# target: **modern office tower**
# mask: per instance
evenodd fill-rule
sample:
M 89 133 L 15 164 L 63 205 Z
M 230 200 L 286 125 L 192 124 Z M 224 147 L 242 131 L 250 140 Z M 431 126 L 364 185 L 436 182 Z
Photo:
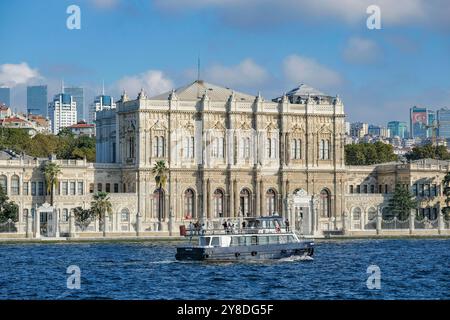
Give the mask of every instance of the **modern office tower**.
M 423 138 L 427 138 L 428 136 L 428 130 L 427 126 L 429 122 L 428 121 L 428 112 L 426 108 L 422 108 L 414 106 L 415 107 L 410 108 L 410 134 L 411 138 L 417 138 L 415 137 Z
M 53 134 L 58 134 L 61 128 L 70 126 L 77 123 L 77 105 L 75 101 L 71 95 L 65 93 L 61 93 L 56 95 L 51 103 L 49 103 L 49 108 L 48 110 L 51 122 Z
M 374 136 L 380 136 L 381 134 L 381 127 L 377 125 L 369 125 L 368 128 L 368 134 Z
M 10 88 L 6 87 L 0 87 L 0 105 L 4 105 L 3 104 L 9 107 L 11 106 L 10 103 Z
M 389 130 L 389 137 L 399 136 L 401 139 L 408 138 L 407 122 L 397 121 L 391 121 L 387 123 L 387 127 Z
M 438 110 L 436 115 L 437 125 L 438 126 L 437 133 L 438 136 L 443 138 L 448 139 L 450 138 L 450 110 L 446 108 L 441 108 L 443 109 Z
M 63 92 L 72 96 L 74 101 L 76 102 L 77 110 L 77 119 L 80 120 L 85 119 L 84 114 L 84 89 L 81 87 L 64 87 L 64 91 Z
M 47 105 L 48 101 L 47 92 L 47 85 L 42 85 L 38 86 L 27 86 L 27 113 L 32 114 L 41 115 L 46 117 L 48 113 L 47 112 Z
M 427 110 L 428 116 L 428 125 L 436 125 L 436 113 L 435 111 Z M 429 127 L 427 131 L 427 137 L 431 137 L 433 136 L 433 132 L 434 128 Z
M 357 122 L 355 123 L 351 123 L 350 134 L 351 136 L 358 137 L 362 137 L 367 134 L 368 134 L 368 125 L 367 123 Z
M 95 122 L 96 118 L 96 113 L 97 111 L 113 109 L 117 107 L 114 101 L 113 97 L 104 94 L 97 96 L 92 104 L 90 105 L 89 110 L 89 123 L 91 124 Z

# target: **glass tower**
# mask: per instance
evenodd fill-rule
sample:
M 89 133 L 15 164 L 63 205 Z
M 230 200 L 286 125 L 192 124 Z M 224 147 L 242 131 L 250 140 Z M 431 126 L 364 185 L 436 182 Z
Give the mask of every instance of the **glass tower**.
M 47 111 L 47 85 L 43 85 L 39 86 L 27 86 L 27 113 L 31 114 L 40 115 L 47 117 L 48 112 Z
M 11 106 L 10 103 L 10 88 L 5 87 L 1 87 L 0 90 L 0 105 L 4 104 L 9 107 Z
M 71 96 L 76 103 L 77 109 L 77 117 L 78 121 L 85 119 L 84 114 L 84 89 L 81 87 L 64 87 L 64 93 L 65 93 Z

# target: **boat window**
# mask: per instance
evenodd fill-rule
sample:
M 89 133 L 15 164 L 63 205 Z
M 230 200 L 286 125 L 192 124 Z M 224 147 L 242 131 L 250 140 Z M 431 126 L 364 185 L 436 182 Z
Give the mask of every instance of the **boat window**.
M 251 245 L 256 245 L 258 244 L 258 240 L 257 236 L 252 236 L 251 239 Z
M 279 237 L 277 236 L 269 236 L 269 244 L 278 244 L 279 242 L 278 243 Z
M 211 246 L 216 246 L 214 247 L 219 246 L 220 246 L 219 238 L 217 237 L 212 237 Z
M 287 236 L 279 236 L 279 243 L 283 244 L 287 243 L 287 240 L 288 242 Z
M 200 245 L 203 246 L 209 246 L 210 241 L 211 237 L 200 237 Z
M 252 238 L 247 236 L 245 237 L 244 238 L 245 243 L 244 245 L 248 246 L 252 245 Z
M 268 244 L 268 238 L 270 237 L 266 236 L 260 236 L 258 240 L 259 240 L 259 244 L 262 245 Z
M 224 247 L 228 247 L 230 246 L 232 237 L 228 236 L 223 236 L 221 239 L 221 246 Z
M 233 237 L 231 238 L 231 242 L 230 246 L 236 246 L 240 245 L 240 240 L 239 238 L 241 237 Z
M 295 240 L 293 236 L 291 235 L 289 235 L 288 238 L 288 242 L 291 243 L 295 242 Z

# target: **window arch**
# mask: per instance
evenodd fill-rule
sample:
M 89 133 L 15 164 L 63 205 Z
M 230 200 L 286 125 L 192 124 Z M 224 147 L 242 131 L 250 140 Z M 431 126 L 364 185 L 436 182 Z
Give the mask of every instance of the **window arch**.
M 19 180 L 19 176 L 15 175 L 13 175 L 11 179 L 11 195 L 19 195 L 20 193 L 20 187 Z
M 357 207 L 353 209 L 352 214 L 352 228 L 355 229 L 361 229 L 361 215 L 362 211 L 361 208 Z
M 195 201 L 194 192 L 193 190 L 189 188 L 184 193 L 184 214 L 186 219 L 188 219 L 195 218 L 194 203 Z
M 277 198 L 276 200 L 277 195 L 275 190 L 271 188 L 272 189 L 268 189 L 266 193 L 266 207 L 267 215 L 271 215 L 275 213 L 277 210 L 276 211 Z
M 215 217 L 223 217 L 224 215 L 224 194 L 222 190 L 218 189 L 217 188 L 214 192 L 214 213 Z
M 320 193 L 320 213 L 322 217 L 325 217 L 330 218 L 331 216 L 331 199 L 330 192 L 326 189 L 322 189 L 322 190 Z
M 153 156 L 159 158 L 164 157 L 165 151 L 165 138 L 162 136 L 155 136 L 153 139 Z
M 293 139 L 291 142 L 291 159 L 301 159 L 301 139 Z
M 330 141 L 326 139 L 322 139 L 319 144 L 319 159 L 322 160 L 329 160 L 330 158 Z

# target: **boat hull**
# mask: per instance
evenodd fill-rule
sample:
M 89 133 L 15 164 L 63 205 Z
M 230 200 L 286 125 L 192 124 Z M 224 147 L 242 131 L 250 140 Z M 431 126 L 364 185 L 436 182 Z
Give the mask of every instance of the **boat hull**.
M 312 256 L 314 251 L 314 242 L 301 242 L 299 243 L 265 245 L 242 246 L 230 247 L 203 247 L 191 246 L 179 247 L 177 248 L 176 259 L 184 261 L 210 261 L 223 262 L 253 260 L 263 260 L 280 259 L 295 256 Z

